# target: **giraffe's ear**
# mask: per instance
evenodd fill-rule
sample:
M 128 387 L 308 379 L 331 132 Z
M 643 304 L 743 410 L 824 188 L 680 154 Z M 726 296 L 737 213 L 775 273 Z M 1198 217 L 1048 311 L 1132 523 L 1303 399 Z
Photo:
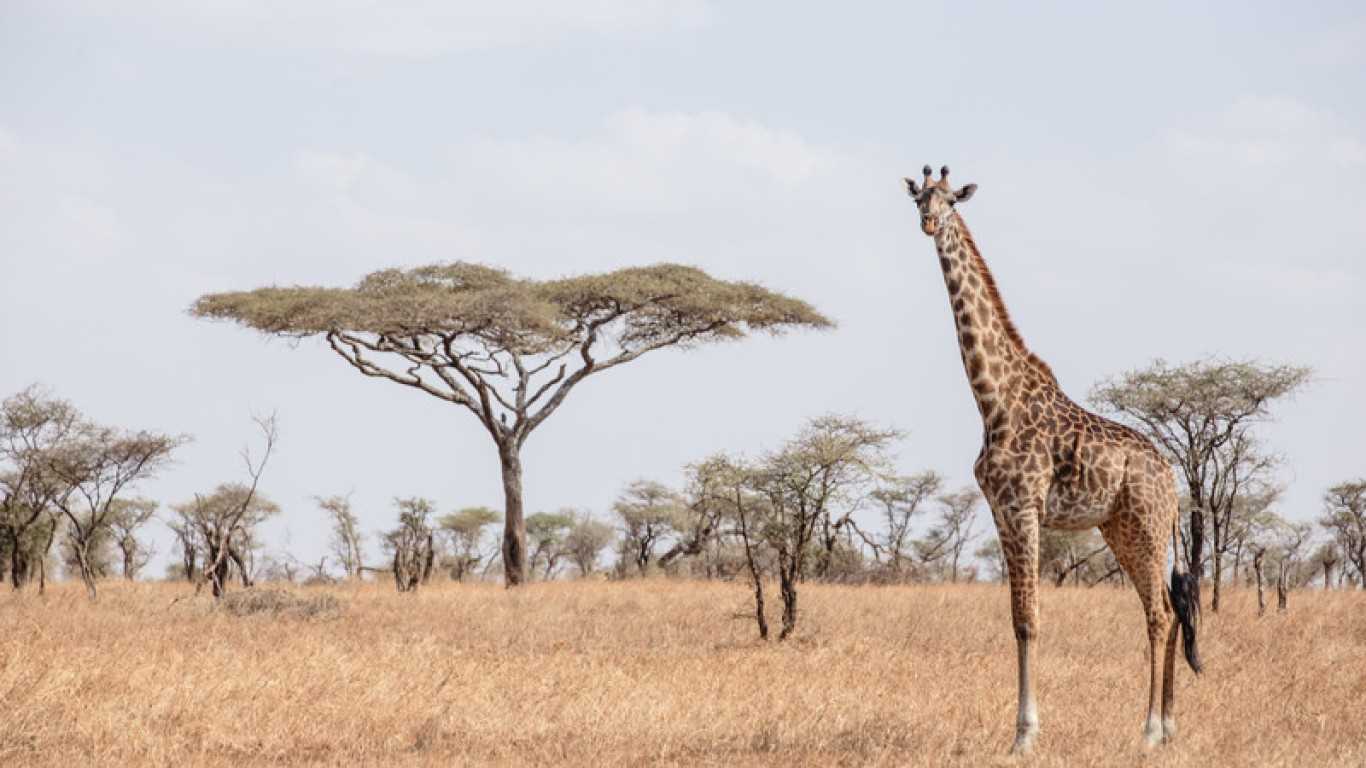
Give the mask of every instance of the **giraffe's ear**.
M 955 192 L 954 194 L 955 202 L 963 202 L 971 198 L 977 189 L 977 184 L 968 184 Z
M 915 181 L 910 178 L 904 178 L 903 181 L 905 182 L 907 189 L 909 195 L 914 198 L 919 195 L 920 190 Z

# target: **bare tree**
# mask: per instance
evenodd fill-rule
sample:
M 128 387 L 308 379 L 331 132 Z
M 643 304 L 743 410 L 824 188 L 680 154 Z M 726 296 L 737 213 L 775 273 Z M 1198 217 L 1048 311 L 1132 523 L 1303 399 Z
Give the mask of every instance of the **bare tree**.
M 350 496 L 333 495 L 329 497 L 315 497 L 315 501 L 328 517 L 332 524 L 331 548 L 347 579 L 359 580 L 364 566 L 363 545 L 364 534 L 360 531 L 358 520 L 352 509 Z
M 1310 379 L 1311 369 L 1284 365 L 1265 365 L 1250 361 L 1205 360 L 1174 367 L 1159 359 L 1146 369 L 1131 371 L 1095 386 L 1089 399 L 1100 409 L 1130 422 L 1166 454 L 1184 481 L 1190 501 L 1187 562 L 1192 573 L 1199 574 L 1204 556 L 1206 525 L 1213 534 L 1214 567 L 1212 609 L 1218 611 L 1222 576 L 1224 537 L 1237 500 L 1251 481 L 1261 480 L 1271 460 L 1258 451 L 1252 428 L 1270 418 L 1271 404 L 1300 390 Z
M 129 432 L 82 421 L 60 448 L 49 454 L 45 463 L 52 474 L 73 491 L 53 500 L 53 505 L 64 515 L 66 540 L 76 561 L 90 600 L 97 597 L 95 570 L 90 560 L 92 547 L 101 536 L 107 535 L 121 493 L 140 481 L 152 477 L 168 463 L 172 452 L 187 441 L 187 437 L 166 435 L 147 431 Z
M 52 460 L 72 438 L 82 424 L 80 413 L 69 403 L 52 397 L 36 386 L 31 386 L 0 403 L 0 546 L 8 558 L 8 572 L 13 589 L 21 589 L 34 574 L 45 575 L 45 559 L 56 532 L 56 502 L 73 493 L 75 488 L 51 470 Z
M 429 580 L 435 563 L 435 551 L 434 532 L 429 522 L 434 510 L 434 504 L 426 499 L 413 497 L 395 499 L 399 522 L 398 526 L 384 537 L 386 548 L 392 555 L 392 570 L 397 590 L 401 592 L 414 591 Z
M 447 538 L 453 552 L 446 562 L 453 580 L 460 581 L 475 571 L 479 564 L 492 554 L 484 549 L 485 531 L 502 517 L 493 510 L 486 507 L 469 507 L 441 517 L 438 522 L 439 528 Z
M 120 550 L 122 566 L 122 574 L 126 580 L 134 580 L 141 569 L 146 566 L 154 552 L 150 544 L 145 544 L 137 538 L 138 531 L 155 515 L 158 505 L 156 501 L 143 498 L 135 498 L 126 500 L 120 499 L 114 503 L 110 521 L 113 544 Z
M 679 494 L 661 483 L 645 480 L 636 480 L 629 485 L 613 504 L 613 510 L 621 519 L 623 534 L 622 542 L 623 564 L 628 562 L 634 566 L 639 574 L 644 575 L 648 570 L 654 558 L 654 550 L 663 540 L 673 534 L 683 517 L 684 503 Z
M 1331 535 L 1345 562 L 1344 571 L 1348 566 L 1355 571 L 1357 584 L 1366 590 L 1366 478 L 1334 485 L 1324 495 L 1324 512 L 1318 522 Z
M 589 376 L 635 360 L 651 351 L 743 337 L 753 330 L 774 333 L 793 328 L 827 328 L 832 323 L 804 302 L 750 284 L 722 282 L 694 268 L 666 264 L 542 282 L 512 277 L 500 270 L 464 262 L 405 270 L 383 270 L 367 276 L 354 289 L 274 288 L 202 296 L 191 310 L 194 316 L 232 320 L 268 334 L 290 337 L 322 336 L 335 352 L 360 372 L 419 390 L 468 410 L 494 439 L 502 472 L 505 500 L 503 559 L 506 583 L 511 587 L 526 580 L 526 532 L 523 511 L 521 450 L 530 434 L 562 404 L 569 392 Z

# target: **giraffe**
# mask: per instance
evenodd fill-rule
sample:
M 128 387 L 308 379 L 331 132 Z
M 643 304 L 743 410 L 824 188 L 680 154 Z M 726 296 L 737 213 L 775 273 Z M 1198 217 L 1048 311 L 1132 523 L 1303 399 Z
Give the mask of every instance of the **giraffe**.
M 1163 580 L 1168 536 L 1177 537 L 1178 504 L 1171 468 L 1149 441 L 1133 430 L 1084 410 L 1065 395 L 1048 365 L 1028 349 L 1007 312 L 994 279 L 955 205 L 974 196 L 975 183 L 953 190 L 945 166 L 937 183 L 926 165 L 923 182 L 904 181 L 919 210 L 922 231 L 933 238 L 947 288 L 964 368 L 983 423 L 983 446 L 974 464 L 974 475 L 990 505 L 1007 568 L 1018 665 L 1017 729 L 1012 753 L 1030 752 L 1040 730 L 1033 680 L 1039 632 L 1038 603 L 1038 544 L 1040 527 L 1073 531 L 1097 527 L 1136 589 L 1145 612 L 1149 647 L 1149 696 L 1143 743 L 1151 746 L 1174 737 L 1174 661 L 1179 627 L 1187 662 L 1198 675 L 1201 669 L 1195 634 L 1198 617 L 1198 579 L 1185 571 L 1178 555 L 1168 588 Z

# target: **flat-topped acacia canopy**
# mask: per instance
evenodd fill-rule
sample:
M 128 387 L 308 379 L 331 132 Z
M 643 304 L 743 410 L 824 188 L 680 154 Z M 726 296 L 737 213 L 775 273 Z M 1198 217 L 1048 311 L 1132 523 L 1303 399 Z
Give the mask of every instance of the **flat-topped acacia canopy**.
M 587 376 L 632 360 L 653 349 L 740 338 L 752 331 L 778 333 L 791 328 L 828 328 L 834 324 L 807 303 L 751 283 L 716 280 L 698 268 L 669 264 L 621 269 L 608 273 L 540 281 L 517 278 L 489 266 L 459 262 L 400 270 L 382 270 L 366 276 L 353 288 L 279 287 L 204 295 L 192 306 L 193 316 L 231 320 L 268 334 L 289 337 L 325 336 L 334 350 L 362 373 L 404 384 L 468 408 L 480 421 L 498 444 L 507 499 L 504 556 L 508 584 L 524 580 L 525 532 L 522 516 L 519 451 L 528 434 L 558 407 L 570 390 Z M 392 367 L 381 364 L 381 358 L 398 363 Z

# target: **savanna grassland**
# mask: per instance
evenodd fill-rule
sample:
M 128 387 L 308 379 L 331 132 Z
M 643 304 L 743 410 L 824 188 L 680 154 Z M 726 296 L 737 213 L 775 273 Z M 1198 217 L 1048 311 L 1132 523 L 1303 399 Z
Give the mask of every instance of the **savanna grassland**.
M 616 583 L 546 583 L 509 592 L 494 586 L 439 585 L 403 596 L 385 584 L 297 590 L 304 597 L 333 594 L 341 608 L 318 616 L 236 615 L 187 596 L 185 585 L 106 583 L 93 605 L 77 583 L 0 596 L 0 765 L 639 765 L 969 765 L 1017 763 L 1004 755 L 1013 734 L 1015 654 L 1004 588 L 992 585 L 880 587 L 804 586 L 798 634 L 783 644 L 756 641 L 747 590 L 736 584 L 652 580 Z M 1183 665 L 1178 683 L 1179 738 L 1147 755 L 1139 747 L 1146 695 L 1145 640 L 1137 598 L 1128 589 L 1045 589 L 1039 676 L 1043 735 L 1028 765 L 1366 765 L 1366 593 L 1297 591 L 1286 614 L 1256 618 L 1255 594 L 1231 589 L 1220 615 L 1207 614 L 1200 640 L 1208 672 L 1198 680 Z

